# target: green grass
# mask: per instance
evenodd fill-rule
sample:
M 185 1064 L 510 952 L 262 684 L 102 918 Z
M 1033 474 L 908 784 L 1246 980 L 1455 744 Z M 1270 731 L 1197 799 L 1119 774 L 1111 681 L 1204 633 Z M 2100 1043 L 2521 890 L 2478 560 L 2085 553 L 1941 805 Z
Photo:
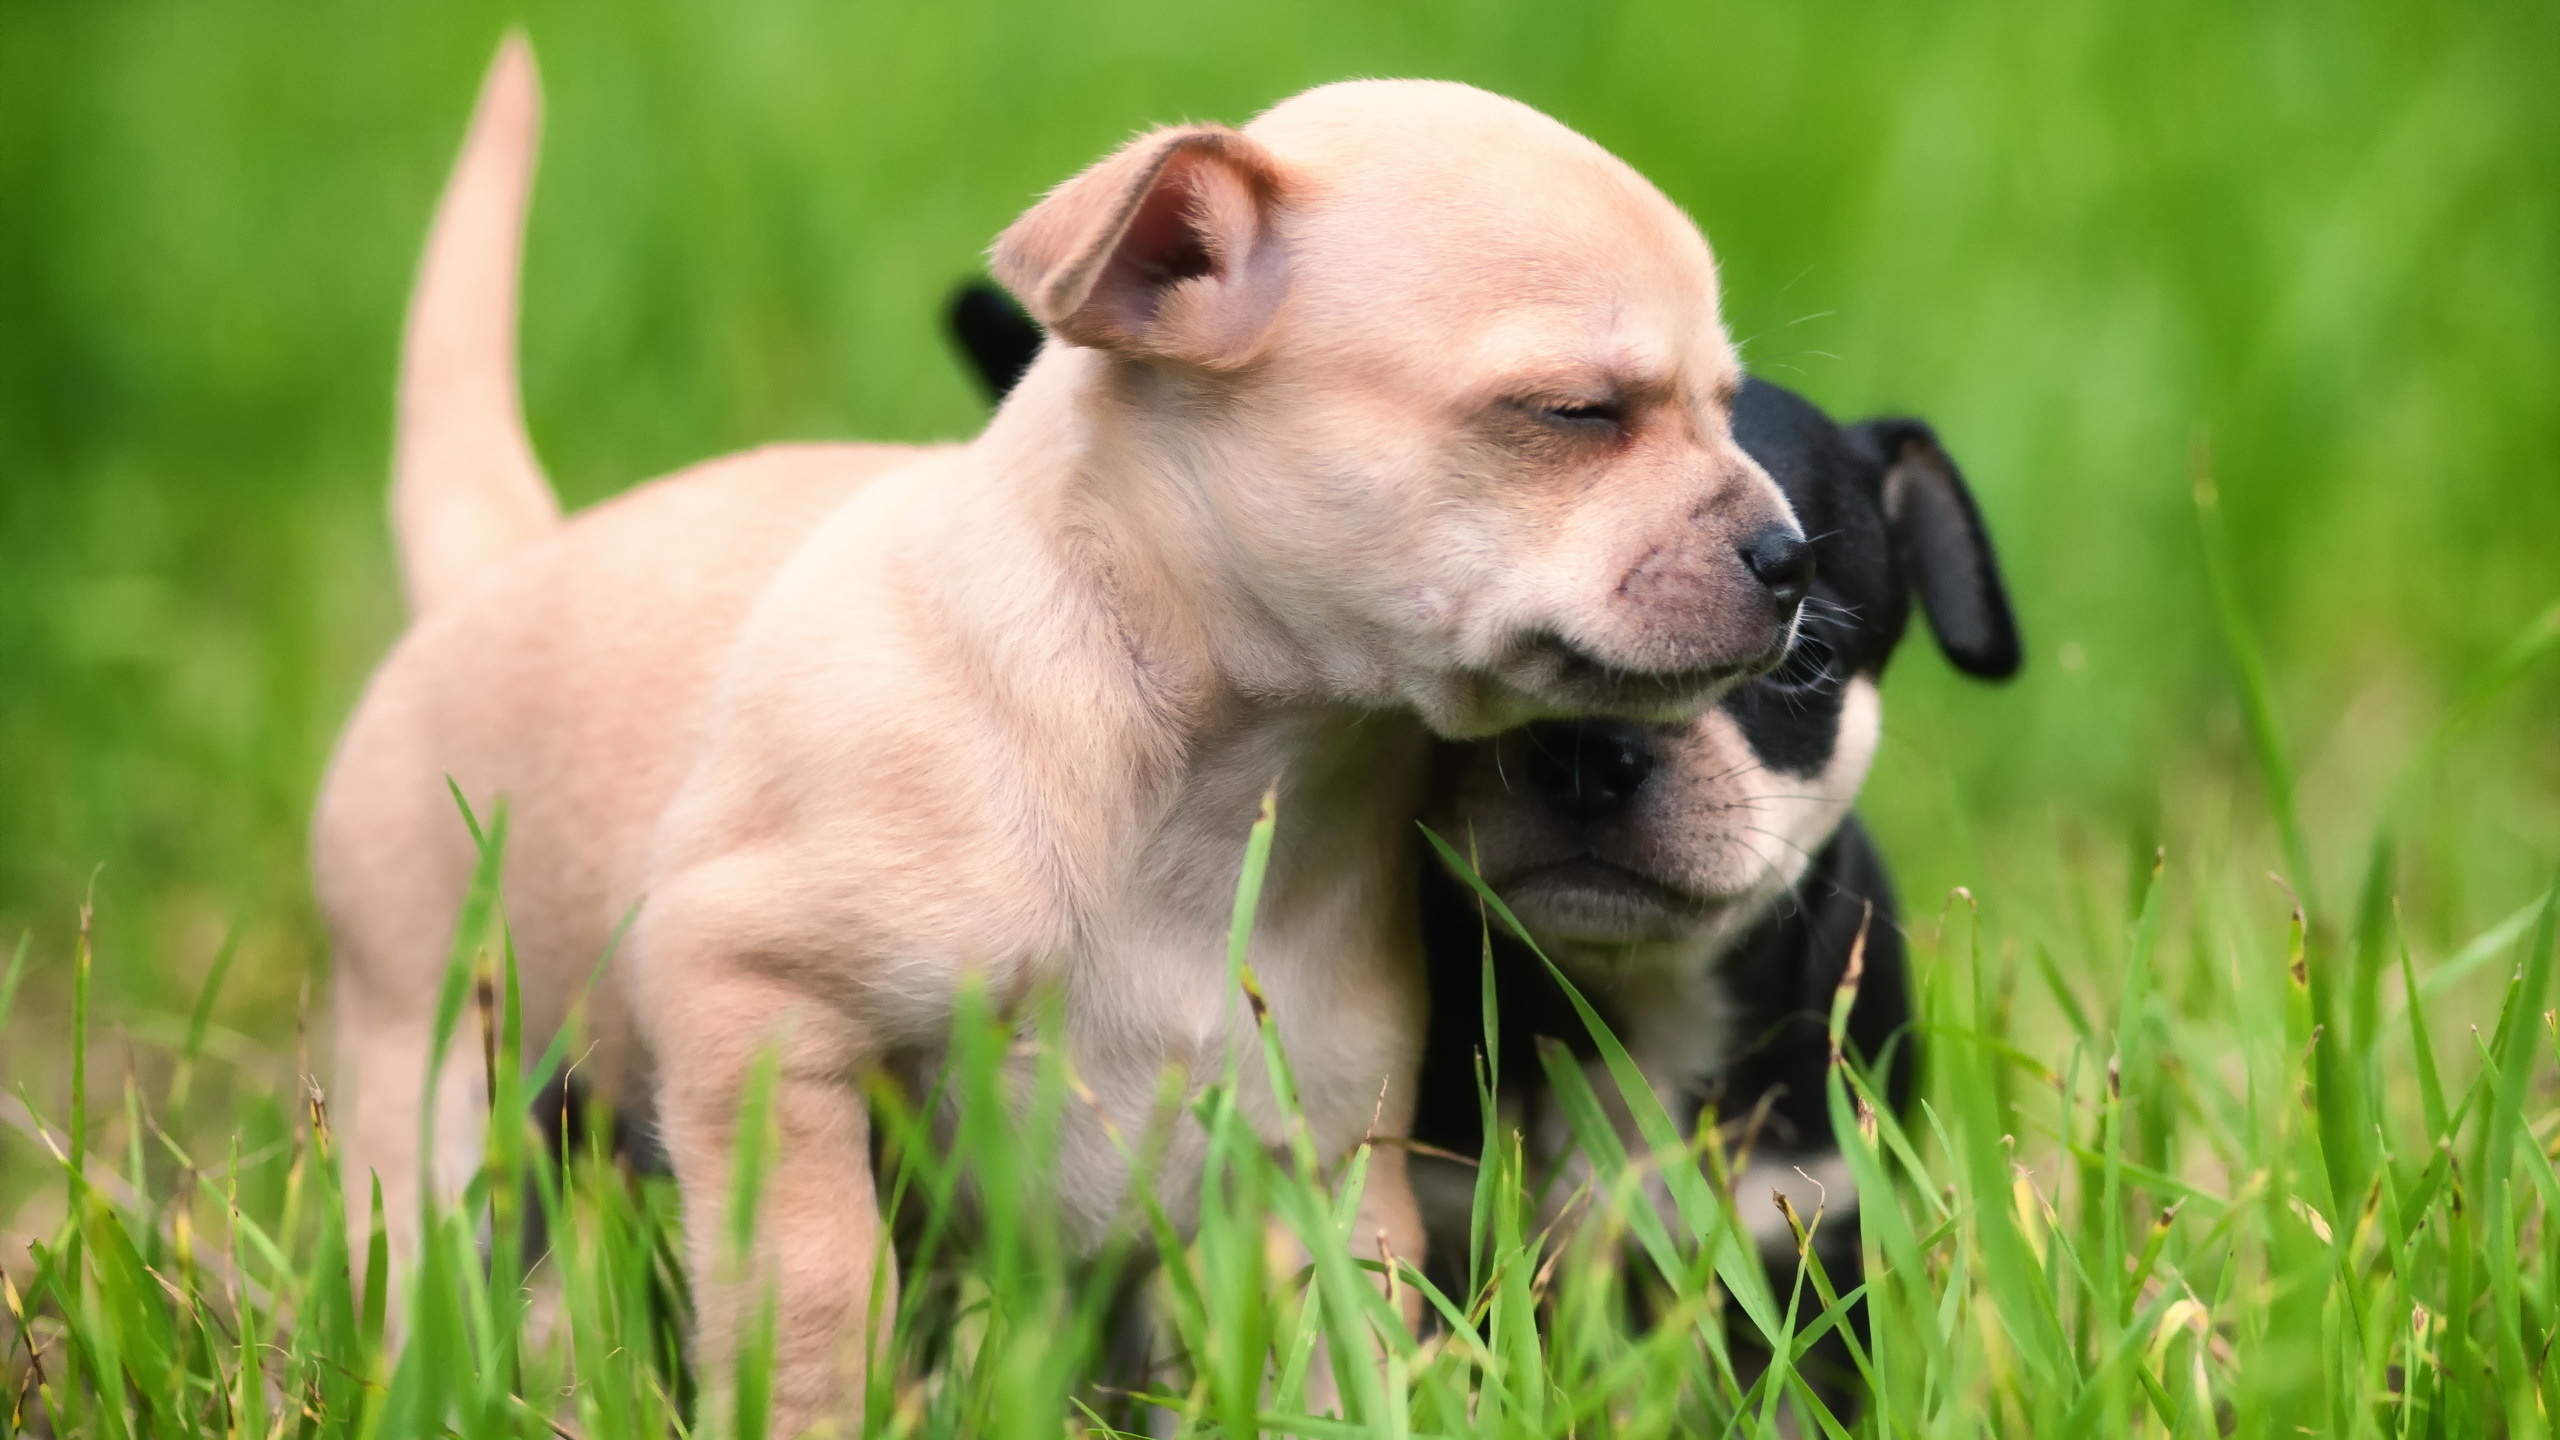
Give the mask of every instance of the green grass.
M 929 1133 L 939 1097 L 879 1091 L 891 1212 L 912 1215 L 917 1250 L 868 1394 L 869 1426 L 890 1435 L 1014 1435 L 1164 1422 L 1185 1435 L 1578 1435 L 1867 1434 L 2518 1436 L 2546 1434 L 2559 1393 L 2560 1185 L 2548 1154 L 2560 1129 L 2543 1074 L 2560 1039 L 2548 1000 L 2560 887 L 2421 980 L 2377 874 L 2359 918 L 2341 1028 L 2341 964 L 2296 912 L 2281 947 L 2254 943 L 2240 898 L 2200 891 L 2186 940 L 2169 933 L 2163 867 L 2154 866 L 2111 994 L 2081 994 L 2048 959 L 2038 967 L 2070 1029 L 2053 1063 L 2015 1025 L 2017 967 L 1986 963 L 1969 912 L 1926 949 L 1919 1009 L 1933 1057 L 1921 1104 L 1897 1118 L 1851 1065 L 1834 1065 L 1828 1099 L 1864 1214 L 1865 1285 L 1805 1259 L 1786 1285 L 1767 1280 L 1725 1188 L 1730 1130 L 1680 1134 L 1586 1010 L 1646 1143 L 1630 1153 L 1573 1060 L 1541 1055 L 1592 1165 L 1580 1228 L 1541 1230 L 1515 1135 L 1483 1155 L 1466 1285 L 1444 1293 L 1415 1266 L 1354 1263 L 1354 1207 L 1370 1155 L 1319 1156 L 1303 1127 L 1275 1153 L 1234 1103 L 1243 1062 L 1196 1092 L 1166 1091 L 1211 1137 L 1197 1231 L 1181 1237 L 1151 1198 L 1152 1147 L 1128 1136 L 1137 1179 L 1117 1236 L 1098 1258 L 1068 1256 L 1049 1203 L 1061 1111 L 1081 1101 L 1051 1006 L 1007 1019 L 964 1003 L 943 1079 L 961 1120 L 948 1146 Z M 566 1036 L 520 1066 L 514 969 L 496 887 L 504 814 L 490 824 L 439 1010 L 439 1063 L 487 1063 L 494 1124 L 485 1167 L 455 1208 L 428 1207 L 415 1281 L 387 1295 L 378 1186 L 361 1283 L 351 1267 L 323 1097 L 292 1096 L 299 1117 L 256 1148 L 191 1155 L 162 1120 L 184 1127 L 185 1079 L 155 1101 L 128 1075 L 115 1111 L 97 1105 L 76 1043 L 67 1122 L 25 1121 L 56 1162 L 60 1216 L 11 1287 L 13 1422 L 60 1435 L 596 1436 L 765 1433 L 772 1316 L 750 1329 L 734 1375 L 693 1376 L 681 1349 L 688 1290 L 668 1186 L 635 1179 L 596 1143 L 554 1161 L 530 1102 L 570 1049 Z M 2496 1022 L 2448 1088 L 2426 1017 L 2426 995 L 2486 961 L 2512 961 Z M 1098 1386 L 1112 1298 L 1146 1255 L 1169 1358 L 1149 1375 Z M 1263 1018 L 1263 1069 L 1290 1115 L 1288 1072 L 1246 945 L 1273 818 L 1267 804 L 1240 883 L 1229 978 Z M 1846 1348 L 1873 1405 L 1840 1418 L 1794 1365 L 1863 1296 L 1870 1323 Z M 729 1251 L 743 1263 L 771 1136 L 769 1064 L 743 1103 Z M 1418 1291 L 1438 1324 L 1417 1339 L 1379 1283 Z M 84 935 L 73 970 L 74 1034 L 88 1023 L 90 958 Z M 1322 1366 L 1340 1403 L 1310 1415 L 1309 1376 Z M 2395 967 L 2404 1009 L 2384 1019 L 2377 990 Z M 1029 1083 L 1007 1078 L 1023 1043 L 1041 1056 Z M 1273 1264 L 1275 1227 L 1313 1259 Z M 1677 1213 L 1655 1210 L 1644 1177 L 1662 1176 Z M 529 1210 L 550 1241 L 525 1246 Z M 175 1075 L 201 1060 L 192 1032 Z M 1853 992 L 1833 1006 L 1835 1046 Z
M 1241 117 L 1305 84 L 1352 74 L 1448 75 L 1521 96 L 1628 156 L 1708 228 L 1750 363 L 1848 415 L 1898 408 L 1935 421 L 1985 502 L 2033 647 L 2025 679 L 1998 691 L 1961 682 L 1915 637 L 1887 685 L 1887 741 L 1865 805 L 1902 877 L 1932 1047 L 1926 1110 L 1879 1129 L 1863 1202 L 1906 1218 L 1879 1230 L 1875 1428 L 1911 1433 L 2528 1434 L 2545 1429 L 2554 1296 L 2552 1033 L 2539 916 L 2560 864 L 2559 575 L 2560 375 L 2560 12 L 2544 4 L 1619 4 L 1568 12 L 1523 3 L 858 7 L 782 1 L 423 7 L 145 0 L 0 12 L 0 788 L 0 1153 L 0 1256 L 58 1392 L 89 1432 L 134 1428 L 421 1430 L 436 1404 L 467 1434 L 533 1422 L 514 1394 L 590 1436 L 641 1433 L 679 1408 L 663 1192 L 514 1184 L 541 1159 L 501 1125 L 497 1183 L 455 1218 L 404 1391 L 340 1272 L 333 1177 L 302 1076 L 329 1073 L 324 952 L 306 895 L 303 824 L 328 741 L 399 619 L 381 515 L 392 352 L 410 265 L 483 62 L 510 18 L 529 24 L 552 101 L 527 284 L 526 379 L 535 438 L 572 504 L 702 456 L 773 438 L 965 435 L 981 409 L 933 332 L 938 300 L 1027 199 L 1146 122 Z M 1406 1351 L 1371 1377 L 1373 1429 L 1451 1430 L 1461 1394 L 1480 1429 L 1584 1434 L 1738 1411 L 1709 1339 L 1757 1322 L 1699 1285 L 1712 1224 L 1626 1239 L 1682 1324 L 1624 1333 L 1603 1270 L 1570 1256 L 1543 1273 L 1491 1207 L 1479 1340 Z M 1058 1425 L 1093 1315 L 1029 1205 L 932 1302 L 964 1317 L 880 1404 L 924 1430 Z M 1176 1310 L 1216 1424 L 1280 1408 L 1301 1336 L 1379 1322 L 1347 1274 L 1318 1271 L 1313 1306 L 1272 1299 L 1257 1210 L 1314 1234 L 1336 1211 L 1292 1161 L 1238 1151 Z M 528 1203 L 562 1205 L 535 1338 L 520 1340 L 516 1288 L 469 1263 L 481 1217 Z M 952 1162 L 1036 1195 L 1039 1143 L 992 1128 Z M 943 1194 L 952 1171 L 919 1151 L 910 1194 Z M 0 1381 L 33 1376 L 13 1323 Z

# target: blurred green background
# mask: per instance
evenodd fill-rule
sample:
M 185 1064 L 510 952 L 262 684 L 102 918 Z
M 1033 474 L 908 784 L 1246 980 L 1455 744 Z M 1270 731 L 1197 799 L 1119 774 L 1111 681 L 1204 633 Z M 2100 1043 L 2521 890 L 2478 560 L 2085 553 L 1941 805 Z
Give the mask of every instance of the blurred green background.
M 937 333 L 937 306 L 995 232 L 1041 190 L 1152 122 L 1243 118 L 1302 86 L 1353 75 L 1447 76 L 1512 94 L 1585 131 L 1652 177 L 1707 228 L 1750 364 L 1847 415 L 1900 410 L 1932 419 L 1969 472 L 2000 541 L 2032 648 L 2025 677 L 2005 690 L 1961 682 L 1917 636 L 1891 675 L 1886 744 L 1868 802 L 1921 916 L 1962 882 L 2027 935 L 2105 912 L 2156 842 L 2270 907 L 2268 828 L 2196 542 L 2193 481 L 2207 456 L 2229 521 L 2242 605 L 2263 639 L 2325 894 L 2348 894 L 2385 796 L 2431 726 L 2560 592 L 2560 5 L 2529 3 L 1728 4 L 1102 3 L 1074 7 L 568 0 L 529 7 L 185 2 L 0 7 L 0 948 L 31 933 L 36 962 L 12 1037 L 56 1034 L 78 906 L 95 878 L 99 985 L 111 1014 L 181 1013 L 227 929 L 245 927 L 223 1028 L 287 1042 L 298 991 L 326 970 L 304 883 L 304 816 L 335 728 L 401 621 L 382 508 L 396 330 L 417 246 L 486 59 L 505 24 L 530 27 L 551 101 L 527 281 L 525 380 L 536 443 L 572 505 L 696 459 L 773 438 L 965 436 L 983 407 Z M 2560 849 L 2560 680 L 2544 671 L 2499 698 L 2416 793 L 2402 888 L 2420 944 L 2439 952 L 2538 891 Z

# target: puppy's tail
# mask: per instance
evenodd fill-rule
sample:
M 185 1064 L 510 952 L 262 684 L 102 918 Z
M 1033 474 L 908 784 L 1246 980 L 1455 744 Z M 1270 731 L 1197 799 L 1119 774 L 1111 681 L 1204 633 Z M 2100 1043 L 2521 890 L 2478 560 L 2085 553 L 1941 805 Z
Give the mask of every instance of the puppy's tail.
M 519 269 L 540 121 L 540 87 L 529 45 L 520 31 L 504 39 L 482 87 L 466 141 L 438 206 L 408 313 L 398 394 L 391 510 L 411 616 L 431 614 L 469 588 L 493 561 L 547 533 L 559 524 L 559 504 L 530 447 L 520 404 L 516 355 Z

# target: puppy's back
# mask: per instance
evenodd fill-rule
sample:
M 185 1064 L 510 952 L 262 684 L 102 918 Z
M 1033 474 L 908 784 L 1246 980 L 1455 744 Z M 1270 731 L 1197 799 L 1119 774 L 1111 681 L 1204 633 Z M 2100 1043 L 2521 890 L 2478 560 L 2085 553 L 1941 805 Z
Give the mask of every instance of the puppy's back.
M 485 822 L 502 799 L 511 821 L 504 881 L 522 973 L 529 1044 L 544 1045 L 634 901 L 651 828 L 682 776 L 721 657 L 755 598 L 807 535 L 858 487 L 919 453 L 895 446 L 772 446 L 662 478 L 589 510 L 501 563 L 449 608 L 421 618 L 379 668 L 348 726 L 324 784 L 315 822 L 314 861 L 319 898 L 337 945 L 341 1005 L 407 1016 L 433 994 L 475 851 L 445 782 L 457 784 Z M 600 1051 L 582 1071 L 613 1092 L 612 1060 L 624 1041 L 619 1003 L 600 986 L 594 1018 Z

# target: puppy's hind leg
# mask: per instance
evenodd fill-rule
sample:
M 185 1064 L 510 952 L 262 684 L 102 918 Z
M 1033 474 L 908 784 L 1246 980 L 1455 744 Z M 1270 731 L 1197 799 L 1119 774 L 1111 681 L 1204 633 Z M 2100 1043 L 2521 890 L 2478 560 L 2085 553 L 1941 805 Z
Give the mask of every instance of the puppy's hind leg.
M 433 1156 L 424 1153 L 434 1007 L 432 991 L 419 1003 L 385 1003 L 388 997 L 346 979 L 349 968 L 342 959 L 335 1009 L 340 1052 L 338 1117 L 344 1154 L 342 1176 L 357 1286 L 363 1286 L 374 1184 L 380 1186 L 394 1317 L 403 1285 L 414 1272 L 422 1243 L 421 1223 L 431 1205 L 438 1215 L 456 1205 L 480 1166 L 486 1140 L 487 1102 L 482 1060 L 468 1037 L 457 1037 L 436 1081 Z
M 447 794 L 412 779 L 437 770 L 419 759 L 399 713 L 387 713 L 368 724 L 361 714 L 324 787 L 313 834 L 314 887 L 334 943 L 331 989 L 336 1076 L 331 1118 L 340 1135 L 349 1250 L 360 1273 L 367 1255 L 373 1182 L 380 1182 L 394 1298 L 419 1254 L 421 1209 L 431 1193 L 443 1205 L 457 1200 L 479 1164 L 486 1127 L 485 1070 L 475 1040 L 458 1038 L 443 1071 L 436 1099 L 435 1158 L 423 1158 L 428 1070 L 438 997 L 471 863 L 470 839 Z

